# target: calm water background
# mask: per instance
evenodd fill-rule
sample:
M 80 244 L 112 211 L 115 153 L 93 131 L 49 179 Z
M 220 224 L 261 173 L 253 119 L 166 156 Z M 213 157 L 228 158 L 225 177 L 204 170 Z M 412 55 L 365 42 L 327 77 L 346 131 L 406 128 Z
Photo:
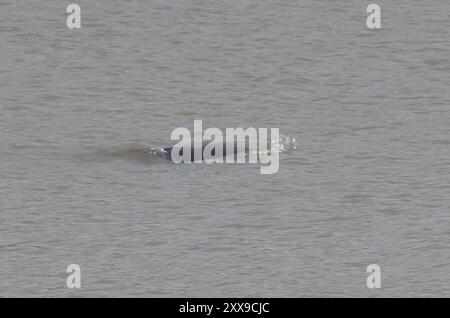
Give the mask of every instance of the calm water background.
M 382 30 L 370 31 L 365 27 L 367 1 L 92 1 L 78 0 L 82 13 L 82 29 L 70 31 L 65 25 L 67 1 L 1 0 L 0 13 L 0 296 L 295 296 L 450 296 L 450 5 L 448 1 L 376 1 L 382 8 Z M 146 146 L 170 146 L 170 132 L 177 127 L 192 128 L 194 119 L 203 119 L 205 127 L 279 127 L 282 134 L 298 139 L 299 149 L 282 154 L 279 174 L 261 177 L 258 165 L 176 165 L 141 152 Z M 369 290 L 366 286 L 366 265 L 377 263 L 382 267 L 382 290 Z M 82 290 L 66 289 L 66 267 L 73 262 L 82 266 Z

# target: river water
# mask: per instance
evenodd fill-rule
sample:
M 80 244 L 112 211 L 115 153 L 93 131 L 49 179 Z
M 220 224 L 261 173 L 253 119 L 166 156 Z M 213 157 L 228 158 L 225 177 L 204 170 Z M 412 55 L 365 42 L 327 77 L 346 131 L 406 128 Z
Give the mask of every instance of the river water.
M 0 296 L 25 297 L 158 297 L 248 296 L 263 297 L 340 296 L 347 297 L 450 296 L 450 6 L 448 1 L 377 1 L 381 8 L 382 30 L 369 30 L 366 26 L 368 1 L 268 1 L 172 1 L 98 1 L 76 0 L 81 7 L 82 29 L 67 29 L 66 2 L 1 0 L 0 11 Z M 203 119 L 203 127 L 278 127 L 282 135 L 297 139 L 298 147 L 280 154 L 280 170 L 274 175 L 261 175 L 258 164 L 175 164 L 147 152 L 148 148 L 171 146 L 170 133 L 177 127 L 193 128 L 194 119 Z M 367 289 L 367 265 L 375 263 L 381 267 L 381 289 Z M 67 265 L 80 265 L 82 289 L 66 288 Z

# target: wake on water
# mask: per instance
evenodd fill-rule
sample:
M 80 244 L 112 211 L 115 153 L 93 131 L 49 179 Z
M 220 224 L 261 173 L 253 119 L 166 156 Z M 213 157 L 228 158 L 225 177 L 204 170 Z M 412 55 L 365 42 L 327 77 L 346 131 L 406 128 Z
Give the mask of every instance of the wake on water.
M 268 142 L 267 149 L 269 149 L 268 153 L 270 154 L 271 148 L 279 153 L 284 153 L 297 148 L 298 144 L 295 138 L 292 138 L 288 136 L 280 135 L 279 141 L 273 140 Z M 159 147 L 155 147 L 149 146 L 148 151 L 149 155 L 162 157 L 166 159 L 171 159 L 171 155 L 172 147 L 165 147 L 163 148 Z M 236 143 L 234 146 L 234 151 L 233 156 L 238 152 Z M 226 148 L 227 144 L 225 143 L 221 146 L 223 146 L 223 153 L 226 153 Z M 249 150 L 247 146 L 244 151 L 246 152 L 246 156 L 249 157 Z M 192 156 L 193 158 L 193 153 L 191 148 Z M 203 147 L 204 148 L 206 144 L 204 144 Z M 228 156 L 229 154 L 225 155 Z
M 97 148 L 99 154 L 106 157 L 147 162 L 160 159 L 166 161 L 171 161 L 171 156 L 170 152 L 172 147 L 154 146 L 156 145 L 141 143 L 134 143 L 130 144 L 125 144 L 109 147 L 103 147 L 99 151 Z M 279 141 L 269 141 L 267 147 L 270 151 L 270 144 L 273 143 L 273 149 L 279 153 L 285 153 L 297 149 L 298 143 L 296 139 L 288 136 L 280 135 Z M 247 147 L 246 149 L 246 158 L 249 155 Z

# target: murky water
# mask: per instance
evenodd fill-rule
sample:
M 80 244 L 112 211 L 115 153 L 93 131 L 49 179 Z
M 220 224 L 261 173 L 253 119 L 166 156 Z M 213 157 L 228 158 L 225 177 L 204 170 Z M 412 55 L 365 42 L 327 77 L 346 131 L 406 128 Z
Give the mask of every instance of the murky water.
M 77 0 L 82 9 L 82 29 L 70 30 L 65 26 L 67 3 L 1 0 L 0 13 L 0 296 L 140 296 L 371 296 L 450 296 L 450 17 L 449 1 L 377 1 L 382 10 L 382 30 L 368 30 L 365 25 L 367 1 L 105 1 Z M 300 147 L 280 155 L 280 170 L 276 175 L 261 176 L 257 165 L 177 165 L 145 153 L 146 146 L 171 146 L 170 133 L 176 127 L 192 128 L 194 119 L 202 119 L 205 127 L 279 127 L 282 134 L 296 138 Z M 373 262 L 382 267 L 382 289 L 372 291 L 366 287 L 366 267 Z M 67 289 L 65 268 L 72 263 L 81 265 L 82 290 Z

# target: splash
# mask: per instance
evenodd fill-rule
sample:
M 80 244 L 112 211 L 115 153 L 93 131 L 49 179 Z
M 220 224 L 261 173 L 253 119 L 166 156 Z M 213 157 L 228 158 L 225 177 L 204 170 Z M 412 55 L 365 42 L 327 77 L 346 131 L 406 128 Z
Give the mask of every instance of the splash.
M 283 135 L 281 135 L 280 134 L 278 142 L 277 140 L 271 140 L 271 143 L 273 143 L 273 147 L 271 147 L 280 153 L 285 153 L 289 151 L 297 149 L 298 145 L 296 138 L 291 137 Z

